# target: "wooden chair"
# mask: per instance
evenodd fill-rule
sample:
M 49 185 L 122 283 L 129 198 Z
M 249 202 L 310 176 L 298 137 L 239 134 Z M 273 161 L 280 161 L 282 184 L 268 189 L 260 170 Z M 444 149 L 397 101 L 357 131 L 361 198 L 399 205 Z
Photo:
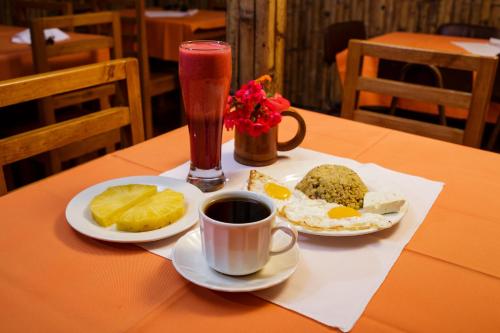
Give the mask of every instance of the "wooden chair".
M 2 107 L 51 96 L 57 94 L 80 90 L 99 85 L 122 81 L 126 87 L 128 98 L 128 106 L 110 107 L 100 111 L 5 138 L 0 139 L 0 196 L 7 192 L 3 170 L 3 166 L 41 153 L 60 148 L 66 145 L 84 140 L 106 132 L 122 128 L 130 124 L 131 132 L 131 143 L 136 144 L 144 140 L 137 61 L 133 59 L 122 59 L 24 77 L 0 82 L 0 108 Z
M 113 8 L 134 8 L 134 13 L 130 16 L 122 15 L 123 26 L 132 27 L 132 29 L 123 29 L 123 44 L 129 46 L 127 56 L 134 56 L 138 58 L 139 62 L 143 103 L 144 118 L 146 138 L 151 138 L 153 135 L 153 126 L 152 97 L 175 91 L 178 87 L 177 70 L 173 71 L 151 71 L 149 61 L 147 39 L 146 29 L 145 0 L 130 0 L 126 1 L 120 0 L 95 0 L 94 6 L 95 10 Z
M 72 15 L 73 13 L 73 7 L 72 3 L 67 1 L 65 2 L 49 0 L 13 0 L 12 4 L 14 25 L 29 27 L 30 21 L 35 18 L 51 16 Z
M 349 44 L 349 51 L 341 117 L 439 139 L 475 147 L 480 147 L 485 121 L 485 117 L 489 104 L 498 59 L 494 58 L 470 55 L 461 55 L 410 48 L 391 46 L 367 41 L 351 40 Z M 473 89 L 471 93 L 390 80 L 361 76 L 363 56 L 369 56 L 384 59 L 467 70 L 476 72 Z M 425 102 L 452 106 L 469 110 L 465 131 L 454 128 L 367 111 L 357 109 L 358 96 L 360 91 L 368 91 L 385 95 L 418 100 Z
M 476 25 L 457 23 L 447 23 L 439 26 L 436 31 L 436 34 L 441 35 L 466 37 L 475 38 L 487 39 L 491 37 L 500 38 L 500 30 L 493 27 L 484 26 L 480 25 Z
M 111 49 L 111 59 L 122 58 L 121 29 L 119 13 L 110 12 L 40 18 L 31 20 L 31 28 L 32 50 L 35 73 L 43 73 L 51 70 L 49 60 L 54 57 L 85 52 L 96 52 L 100 49 Z M 108 108 L 110 104 L 109 97 L 117 93 L 115 83 L 51 97 L 41 100 L 39 104 L 40 122 L 45 125 L 56 123 L 56 109 L 78 104 L 98 99 L 101 109 Z M 115 150 L 115 146 L 120 140 L 120 134 L 118 130 L 113 133 L 107 133 L 94 138 L 93 142 L 89 142 L 85 145 L 76 144 L 50 154 L 50 173 L 61 171 L 61 162 L 87 154 L 103 148 L 109 153 Z M 99 38 L 90 38 L 85 40 L 69 41 L 63 43 L 47 44 L 44 37 L 43 30 L 49 28 L 61 28 L 90 26 L 107 25 L 111 26 L 111 36 L 99 36 Z

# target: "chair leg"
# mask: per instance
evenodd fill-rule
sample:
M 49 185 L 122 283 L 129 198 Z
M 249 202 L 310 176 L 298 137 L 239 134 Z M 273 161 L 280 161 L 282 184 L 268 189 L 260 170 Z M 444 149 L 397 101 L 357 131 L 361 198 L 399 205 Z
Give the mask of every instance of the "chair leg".
M 41 100 L 38 103 L 38 109 L 39 121 L 42 125 L 46 125 L 53 124 L 56 122 L 55 111 L 52 105 L 52 101 L 49 97 L 45 99 Z
M 447 122 L 445 112 L 445 107 L 442 105 L 438 105 L 438 107 L 439 121 L 440 125 L 447 126 Z
M 392 97 L 391 101 L 390 110 L 389 109 L 390 115 L 395 116 L 396 114 L 396 110 L 398 102 L 398 98 L 396 97 Z
M 44 125 L 48 125 L 56 123 L 55 111 L 52 102 L 51 97 L 40 100 L 38 106 L 39 115 L 39 119 L 40 123 Z M 48 161 L 46 165 L 46 174 L 51 175 L 49 174 L 54 174 L 62 170 L 61 161 L 56 151 L 48 152 Z
M 117 131 L 116 138 L 113 134 L 108 135 L 110 141 L 106 143 L 105 148 L 106 155 L 107 154 L 111 153 L 116 150 L 115 147 L 116 143 L 120 142 L 121 140 L 119 139 L 120 135 Z M 110 100 L 110 96 L 101 96 L 99 99 L 99 103 L 101 111 L 102 110 L 107 109 L 111 107 Z
M 332 80 L 331 76 L 333 75 L 327 75 L 326 86 L 326 99 L 324 108 L 328 113 L 332 113 L 334 102 L 333 104 L 331 96 L 332 92 Z
M 4 174 L 3 170 L 3 166 L 1 164 L 0 167 L 0 196 L 6 194 L 7 192 L 7 188 Z
M 146 139 L 149 139 L 153 137 L 153 127 L 152 106 L 152 99 L 150 95 L 148 94 L 144 94 L 143 112 L 144 118 L 145 133 Z
M 49 167 L 48 174 L 55 174 L 61 171 L 62 169 L 62 162 L 58 153 L 57 150 L 48 153 L 49 157 Z
M 494 129 L 490 137 L 487 145 L 487 149 L 489 150 L 493 150 L 497 140 L 498 136 L 500 132 L 500 115 L 498 115 L 497 121 Z
M 109 96 L 101 96 L 99 99 L 100 109 L 102 110 L 110 108 L 111 106 L 109 98 Z
M 4 174 L 3 178 L 4 178 L 6 184 L 6 188 L 15 188 L 15 182 L 13 173 L 13 169 L 12 164 L 8 164 L 3 166 L 3 170 Z M 0 168 L 1 170 L 1 166 Z

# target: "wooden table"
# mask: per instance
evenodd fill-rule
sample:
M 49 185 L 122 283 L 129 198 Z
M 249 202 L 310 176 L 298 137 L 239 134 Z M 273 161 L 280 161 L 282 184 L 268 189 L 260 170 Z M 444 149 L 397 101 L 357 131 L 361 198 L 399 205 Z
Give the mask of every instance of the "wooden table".
M 482 42 L 486 44 L 487 40 L 450 36 L 414 33 L 396 32 L 375 37 L 369 40 L 390 45 L 403 46 L 462 54 L 470 54 L 459 46 L 453 44 L 454 41 L 475 42 Z M 437 114 L 437 106 L 413 100 L 404 99 L 400 99 L 398 105 L 400 108 L 433 114 Z M 372 105 L 390 106 L 391 97 L 368 92 L 361 92 L 359 102 L 360 106 L 367 105 Z M 378 69 L 378 59 L 369 57 L 366 57 L 363 66 L 363 75 L 376 78 Z M 337 55 L 336 59 L 341 80 L 344 81 L 346 71 L 347 53 L 347 49 Z M 459 119 L 466 119 L 469 112 L 465 109 L 445 107 L 445 112 L 447 117 Z M 491 102 L 489 111 L 487 115 L 487 122 L 495 124 L 500 113 L 500 104 Z
M 0 332 L 46 331 L 57 332 L 120 332 L 127 331 L 156 332 L 330 332 L 334 330 L 303 316 L 262 300 L 249 294 L 230 294 L 211 291 L 189 283 L 176 273 L 171 262 L 133 245 L 122 245 L 93 240 L 77 233 L 65 222 L 65 208 L 69 200 L 81 190 L 98 182 L 113 178 L 136 175 L 155 175 L 185 162 L 189 157 L 188 131 L 183 127 L 138 145 L 112 154 L 7 194 L 0 198 L 1 225 L 0 244 Z M 500 326 L 500 222 L 497 211 L 500 189 L 500 155 L 466 147 L 305 111 L 300 111 L 308 124 L 308 133 L 302 147 L 366 162 L 373 162 L 394 170 L 445 182 L 444 188 L 426 219 L 402 253 L 384 282 L 355 326 L 352 332 L 497 332 Z M 294 123 L 283 122 L 281 129 L 282 140 L 295 132 Z M 226 132 L 223 140 L 228 140 L 231 135 Z
M 16 44 L 11 42 L 12 36 L 26 29 L 22 27 L 0 25 L 0 80 L 4 80 L 34 74 L 31 45 L 23 44 Z M 96 52 L 87 52 L 78 54 L 74 54 L 50 58 L 50 65 L 52 70 L 67 68 L 91 63 L 109 60 L 109 49 L 103 49 Z M 99 36 L 86 34 L 73 33 L 69 33 L 70 39 L 59 43 L 68 43 L 76 41 L 88 39 L 103 38 Z
M 225 11 L 199 10 L 195 15 L 186 17 L 173 18 L 169 17 L 161 18 L 146 18 L 146 25 L 148 48 L 148 55 L 157 59 L 176 61 L 178 60 L 178 48 L 182 41 L 197 39 L 209 39 L 203 35 L 212 32 L 217 32 L 224 34 L 225 26 Z

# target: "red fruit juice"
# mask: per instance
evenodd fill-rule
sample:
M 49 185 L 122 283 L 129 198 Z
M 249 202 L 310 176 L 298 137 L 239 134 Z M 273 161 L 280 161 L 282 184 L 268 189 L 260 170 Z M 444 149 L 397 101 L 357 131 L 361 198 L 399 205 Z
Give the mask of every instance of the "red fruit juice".
M 180 46 L 179 65 L 179 73 L 185 109 L 190 136 L 191 162 L 193 167 L 206 170 L 215 168 L 220 169 L 223 114 L 229 91 L 231 78 L 231 50 L 229 44 L 215 41 L 194 41 L 184 43 Z

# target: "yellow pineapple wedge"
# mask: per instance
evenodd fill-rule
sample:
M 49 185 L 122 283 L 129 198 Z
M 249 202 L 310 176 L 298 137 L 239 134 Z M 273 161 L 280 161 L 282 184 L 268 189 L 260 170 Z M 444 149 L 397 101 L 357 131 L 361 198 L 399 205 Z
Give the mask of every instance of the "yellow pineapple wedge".
M 122 185 L 110 187 L 100 194 L 93 198 L 90 204 L 90 210 L 95 221 L 100 225 L 106 227 L 112 225 L 114 222 L 114 218 L 120 215 L 127 210 L 141 201 L 157 193 L 157 188 L 153 185 L 129 184 L 131 185 Z
M 174 222 L 183 216 L 185 212 L 184 198 L 183 194 L 169 189 L 166 189 L 140 202 L 116 218 L 116 225 L 118 230 L 134 232 L 148 231 L 158 229 Z

